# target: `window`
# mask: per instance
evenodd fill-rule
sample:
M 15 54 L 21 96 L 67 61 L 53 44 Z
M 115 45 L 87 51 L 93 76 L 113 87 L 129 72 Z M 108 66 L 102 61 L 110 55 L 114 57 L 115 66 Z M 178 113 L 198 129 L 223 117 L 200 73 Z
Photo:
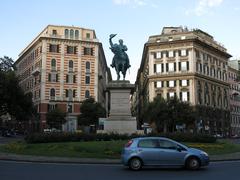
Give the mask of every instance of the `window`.
M 169 42 L 170 41 L 173 41 L 173 38 L 172 37 L 168 37 Z
M 138 147 L 145 148 L 155 148 L 159 147 L 159 144 L 157 139 L 143 139 L 145 140 L 140 140 L 138 144 Z
M 65 38 L 68 39 L 69 37 L 69 30 L 67 29 L 65 29 Z
M 85 84 L 90 84 L 90 76 L 87 75 L 85 78 Z
M 173 92 L 169 92 L 169 97 L 171 98 L 175 96 L 175 93 Z
M 174 65 L 176 64 L 172 63 L 168 63 L 168 70 L 169 72 L 173 72 L 175 70 Z
M 181 83 L 182 86 L 187 86 L 188 85 L 187 80 L 182 80 Z
M 70 88 L 68 91 L 68 94 L 69 100 L 72 100 L 73 96 L 73 92 Z
M 55 98 L 55 89 L 53 87 L 50 91 L 50 99 L 51 99 Z
M 182 97 L 181 98 L 182 101 L 188 101 L 188 92 L 181 92 Z
M 161 64 L 156 64 L 156 71 L 157 73 L 161 73 L 162 72 L 161 69 Z
M 89 90 L 86 90 L 85 93 L 85 98 L 89 98 L 90 97 L 90 93 Z
M 86 33 L 86 38 L 89 39 L 90 39 L 90 33 Z
M 77 30 L 75 30 L 75 39 L 77 39 L 78 41 L 79 37 L 79 31 Z
M 58 74 L 53 73 L 49 73 L 48 76 L 48 81 L 51 82 L 58 82 Z
M 68 113 L 72 113 L 73 112 L 72 107 L 73 107 L 72 104 L 67 104 L 67 111 Z
M 56 70 L 56 61 L 57 60 L 53 59 L 51 61 L 51 68 L 52 70 Z
M 162 86 L 162 82 L 161 81 L 157 81 L 157 86 L 156 84 L 157 88 L 161 88 Z
M 55 36 L 57 35 L 57 30 L 52 30 L 52 35 Z
M 69 71 L 71 71 L 72 73 L 73 69 L 73 61 L 71 59 L 69 62 Z
M 181 50 L 181 56 L 187 56 L 186 50 L 184 49 L 185 50 Z
M 70 54 L 76 54 L 77 52 L 77 47 L 75 46 L 67 46 L 67 53 Z
M 186 36 L 181 36 L 181 40 L 182 40 L 186 39 Z
M 174 87 L 175 83 L 174 84 L 174 80 L 170 80 L 172 81 L 169 81 L 169 87 Z
M 74 30 L 72 28 L 70 31 L 70 39 L 73 39 L 74 34 Z
M 174 57 L 174 51 L 169 51 L 169 56 L 167 57 Z
M 49 52 L 54 52 L 58 53 L 59 51 L 59 45 L 51 44 L 49 46 Z
M 156 58 L 162 58 L 162 53 L 161 52 L 157 52 L 156 54 Z
M 84 47 L 84 55 L 92 55 L 93 57 L 93 48 L 90 48 Z
M 90 62 L 87 61 L 86 64 L 86 73 L 90 73 Z
M 159 147 L 165 149 L 177 149 L 177 144 L 174 143 L 170 141 L 164 140 L 159 140 Z
M 185 62 L 181 62 L 181 71 L 185 71 L 188 70 L 187 64 L 186 60 Z

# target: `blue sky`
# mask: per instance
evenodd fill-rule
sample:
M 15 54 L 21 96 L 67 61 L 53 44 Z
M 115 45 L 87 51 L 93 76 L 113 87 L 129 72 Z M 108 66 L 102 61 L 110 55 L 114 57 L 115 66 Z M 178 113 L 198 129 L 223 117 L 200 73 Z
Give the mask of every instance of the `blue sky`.
M 6 0 L 0 2 L 1 11 L 0 20 L 0 57 L 7 55 L 17 60 L 18 55 L 31 41 L 35 37 L 49 24 L 60 25 L 71 25 L 88 28 L 95 29 L 97 37 L 103 44 L 108 64 L 109 65 L 113 56 L 109 48 L 109 41 L 108 43 L 109 34 L 115 33 L 119 34 L 114 38 L 115 42 L 121 38 L 128 47 L 128 53 L 132 67 L 130 69 L 130 75 L 128 72 L 126 78 L 134 83 L 141 59 L 144 44 L 150 35 L 160 34 L 163 26 L 186 26 L 189 28 L 199 28 L 214 36 L 215 40 L 221 43 L 227 48 L 229 53 L 233 55 L 233 59 L 240 58 L 240 36 L 239 32 L 240 26 L 240 0 L 158 0 L 86 0 L 29 0 Z M 116 79 L 115 72 L 116 71 L 112 70 L 113 78 Z

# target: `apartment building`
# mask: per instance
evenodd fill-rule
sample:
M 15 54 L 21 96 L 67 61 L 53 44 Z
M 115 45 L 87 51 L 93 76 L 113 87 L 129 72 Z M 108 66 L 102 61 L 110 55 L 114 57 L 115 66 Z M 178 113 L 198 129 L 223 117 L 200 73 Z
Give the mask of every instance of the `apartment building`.
M 17 73 L 20 79 L 20 85 L 26 93 L 31 92 L 33 96 L 33 101 L 36 108 L 40 115 L 40 118 L 38 123 L 41 130 L 47 128 L 46 121 L 46 113 L 57 107 L 67 113 L 67 122 L 64 127 L 64 130 L 73 131 L 77 129 L 77 117 L 80 113 L 80 102 L 89 97 L 93 97 L 105 107 L 106 104 L 105 97 L 106 84 L 111 76 L 110 71 L 107 65 L 102 45 L 97 38 L 94 30 L 71 26 L 62 26 L 48 25 L 20 54 L 18 60 L 16 61 Z
M 233 61 L 229 61 L 228 74 L 228 80 L 230 84 L 230 111 L 231 115 L 230 117 L 231 131 L 231 135 L 234 136 L 239 136 L 240 134 L 240 93 L 239 74 L 239 65 L 238 60 L 231 60 Z
M 198 105 L 217 108 L 225 110 L 229 110 L 229 97 L 228 68 L 228 60 L 231 56 L 224 47 L 214 40 L 212 36 L 205 32 L 199 29 L 188 30 L 187 28 L 179 27 L 164 27 L 161 34 L 159 35 L 150 36 L 147 42 L 145 43 L 140 67 L 135 85 L 137 90 L 138 103 L 134 112 L 140 112 L 136 114 L 141 124 L 142 122 L 140 114 L 148 102 L 153 100 L 157 96 L 161 96 L 164 98 L 168 98 L 176 96 L 182 101 L 186 101 L 195 106 Z M 212 133 L 216 133 L 223 130 L 227 123 L 223 118 L 220 122 L 213 122 L 212 127 L 213 125 Z M 203 124 L 207 125 L 211 122 L 206 122 Z

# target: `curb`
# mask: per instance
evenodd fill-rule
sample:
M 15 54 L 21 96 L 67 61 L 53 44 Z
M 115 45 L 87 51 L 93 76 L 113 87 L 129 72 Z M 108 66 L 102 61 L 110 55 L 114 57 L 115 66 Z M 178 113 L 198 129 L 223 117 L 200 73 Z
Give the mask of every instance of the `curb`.
M 60 157 L 53 157 L 41 156 L 21 155 L 6 153 L 0 153 L 0 160 L 10 161 L 21 162 L 27 162 L 46 163 L 67 163 L 86 164 L 121 164 L 121 160 L 119 159 L 106 159 L 86 158 L 80 158 Z M 213 155 L 215 156 L 211 157 L 210 155 L 210 162 L 215 162 L 234 161 L 239 161 L 240 159 L 240 157 L 231 157 L 235 155 L 233 154 L 226 154 L 225 157 Z

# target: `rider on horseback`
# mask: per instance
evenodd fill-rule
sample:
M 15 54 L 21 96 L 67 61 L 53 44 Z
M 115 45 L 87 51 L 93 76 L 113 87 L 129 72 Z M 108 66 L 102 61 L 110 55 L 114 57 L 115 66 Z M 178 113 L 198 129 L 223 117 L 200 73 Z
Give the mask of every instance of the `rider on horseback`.
M 109 40 L 111 46 L 110 48 L 114 54 L 114 56 L 112 62 L 111 67 L 115 67 L 118 77 L 118 81 L 120 77 L 119 72 L 121 71 L 125 79 L 126 70 L 132 66 L 129 63 L 129 59 L 127 54 L 128 53 L 124 52 L 128 50 L 126 45 L 123 44 L 123 40 L 121 39 L 119 40 L 119 44 L 113 44 L 112 42 L 112 38 L 116 36 L 116 34 L 111 34 Z

